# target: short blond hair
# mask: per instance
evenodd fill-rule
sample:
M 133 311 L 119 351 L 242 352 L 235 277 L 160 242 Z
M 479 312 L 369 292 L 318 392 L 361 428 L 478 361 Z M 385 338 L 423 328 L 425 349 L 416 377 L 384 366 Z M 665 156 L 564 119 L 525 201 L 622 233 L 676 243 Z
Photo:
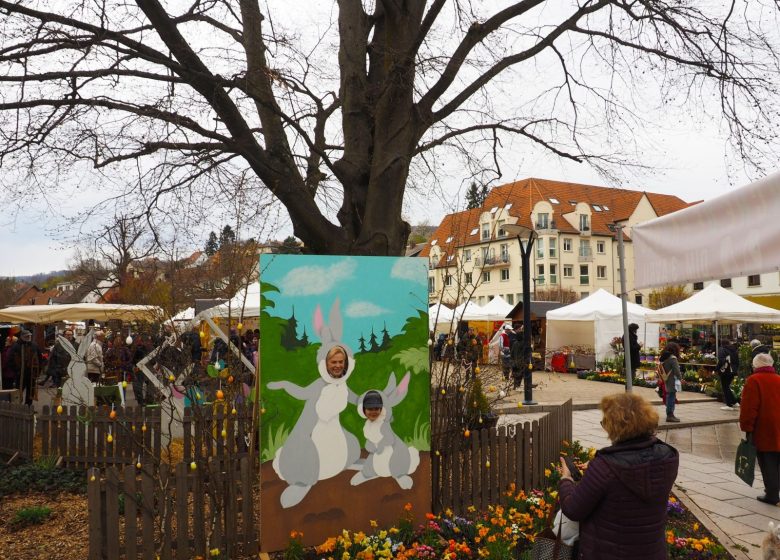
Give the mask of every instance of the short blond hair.
M 659 420 L 658 414 L 645 399 L 632 393 L 618 393 L 603 397 L 599 406 L 603 414 L 602 425 L 611 441 L 615 443 L 640 437 L 653 435 L 656 431 Z

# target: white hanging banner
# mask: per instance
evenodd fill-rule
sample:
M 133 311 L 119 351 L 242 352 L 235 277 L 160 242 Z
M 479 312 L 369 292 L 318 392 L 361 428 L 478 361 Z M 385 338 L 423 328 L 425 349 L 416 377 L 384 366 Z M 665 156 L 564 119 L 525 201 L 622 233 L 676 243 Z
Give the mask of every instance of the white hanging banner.
M 738 277 L 780 270 L 780 172 L 710 200 L 633 227 L 630 235 L 634 247 L 635 265 L 635 285 L 636 289 Z

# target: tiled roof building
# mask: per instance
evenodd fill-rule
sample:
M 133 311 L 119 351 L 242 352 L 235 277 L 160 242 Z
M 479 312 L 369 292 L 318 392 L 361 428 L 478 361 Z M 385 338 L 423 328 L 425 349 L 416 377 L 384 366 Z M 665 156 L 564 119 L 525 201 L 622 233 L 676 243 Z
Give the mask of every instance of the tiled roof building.
M 633 252 L 630 242 L 631 226 L 687 207 L 690 203 L 670 195 L 531 178 L 492 188 L 481 208 L 446 215 L 420 255 L 429 258 L 429 299 L 457 305 L 470 298 L 482 306 L 498 294 L 511 303 L 519 301 L 522 292 L 519 241 L 502 229 L 505 224 L 517 224 L 534 229 L 538 237 L 530 262 L 534 289 L 549 288 L 572 289 L 583 298 L 601 287 L 615 294 L 619 292 L 617 244 L 608 226 L 616 222 L 625 223 L 627 285 L 632 300 L 641 303 L 646 295 L 633 290 Z

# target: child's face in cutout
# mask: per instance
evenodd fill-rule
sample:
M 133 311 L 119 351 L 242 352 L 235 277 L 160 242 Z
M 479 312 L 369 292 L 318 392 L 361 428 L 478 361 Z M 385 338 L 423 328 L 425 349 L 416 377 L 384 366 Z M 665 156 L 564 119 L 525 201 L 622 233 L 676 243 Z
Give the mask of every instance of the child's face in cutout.
M 379 417 L 382 411 L 381 407 L 377 408 L 364 408 L 364 413 L 367 419 L 373 422 Z
M 345 367 L 345 355 L 340 352 L 336 352 L 326 360 L 326 368 L 329 375 L 334 378 L 339 378 L 343 376 Z

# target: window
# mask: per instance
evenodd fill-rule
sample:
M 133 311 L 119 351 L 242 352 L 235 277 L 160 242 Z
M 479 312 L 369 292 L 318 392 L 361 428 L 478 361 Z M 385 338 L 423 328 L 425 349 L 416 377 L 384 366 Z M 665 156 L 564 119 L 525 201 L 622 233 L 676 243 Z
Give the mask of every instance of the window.
M 594 204 L 592 206 L 595 211 L 597 212 L 601 212 L 602 210 L 601 206 Z
M 485 296 L 479 296 L 477 303 L 480 306 L 484 306 L 486 302 L 485 301 Z
M 563 274 L 564 278 L 573 278 L 573 265 L 563 265 Z
M 580 214 L 579 217 L 580 231 L 589 231 L 590 229 L 589 219 L 589 215 L 585 214 Z
M 552 284 L 557 284 L 557 264 L 552 264 L 552 262 L 549 266 L 549 283 Z
M 500 277 L 501 281 L 508 281 L 509 279 L 509 269 L 507 268 L 505 269 L 501 269 L 501 275 Z
M 452 284 L 452 275 L 448 274 L 445 277 L 444 281 L 444 285 L 447 286 L 451 286 Z
M 482 247 L 481 250 L 482 263 L 484 264 L 488 260 L 489 252 L 489 248 L 487 247 Z
M 571 252 L 572 250 L 572 239 L 570 238 L 564 238 L 563 241 L 563 251 L 566 252 Z
M 451 243 L 453 239 L 452 235 L 451 237 L 450 235 L 445 241 L 445 243 Z
M 601 265 L 597 266 L 597 278 L 600 279 L 606 279 L 607 277 L 607 267 L 605 266 Z
M 537 250 L 536 255 L 537 259 L 543 259 L 544 257 L 544 239 L 540 237 L 537 241 Z
M 559 200 L 555 198 L 551 198 L 549 199 L 552 204 L 559 204 Z
M 509 261 L 508 248 L 508 244 L 501 244 L 500 247 L 500 258 L 502 262 L 506 263 Z
M 514 295 L 512 294 L 506 294 L 506 298 L 505 298 L 508 304 L 514 305 Z
M 592 255 L 591 248 L 589 240 L 583 240 L 580 242 L 579 253 L 579 257 L 591 257 Z
M 489 283 L 490 281 L 490 271 L 484 271 L 482 274 L 482 281 L 485 283 Z
M 693 284 L 693 290 L 702 290 L 704 286 L 703 283 L 704 282 L 696 282 L 694 283 Z
M 486 224 L 482 224 L 481 229 L 482 227 L 481 240 L 485 240 L 490 238 L 490 225 L 491 224 L 487 223 Z
M 580 294 L 581 299 L 583 299 L 589 296 L 589 292 L 587 291 L 584 291 L 580 292 Z
M 721 279 L 720 282 L 721 287 L 726 288 L 732 288 L 732 280 L 730 279 Z
M 637 293 L 636 295 L 635 293 L 635 303 L 638 305 L 642 305 L 643 301 L 643 296 L 641 293 Z
M 588 285 L 589 283 L 589 266 L 587 265 L 580 265 L 580 285 Z
M 467 285 L 471 285 L 472 283 L 472 274 L 470 271 L 469 273 L 465 273 L 464 278 L 465 284 Z
M 548 229 L 549 225 L 549 213 L 537 213 L 537 229 Z
M 503 228 L 504 222 L 505 224 L 504 220 L 501 220 L 497 222 L 497 226 L 498 234 L 497 232 L 498 237 L 502 237 L 500 238 L 506 237 L 507 234 Z
M 433 277 L 429 277 L 428 280 L 428 292 L 430 293 L 434 293 L 435 291 L 435 278 Z
M 597 241 L 596 246 L 597 253 L 601 254 L 605 254 L 605 242 L 603 241 Z
M 556 258 L 557 254 L 557 239 L 555 238 L 550 238 L 549 241 L 549 257 L 552 258 Z
M 465 249 L 463 255 L 464 253 L 464 261 L 466 262 L 470 262 L 471 260 L 471 253 L 472 255 L 471 249 Z
M 748 278 L 748 286 L 751 287 L 760 286 L 761 284 L 760 274 L 755 274 L 757 275 L 749 275 Z
M 540 264 L 538 265 L 537 266 L 537 285 L 544 285 L 545 281 L 545 268 L 544 264 Z

